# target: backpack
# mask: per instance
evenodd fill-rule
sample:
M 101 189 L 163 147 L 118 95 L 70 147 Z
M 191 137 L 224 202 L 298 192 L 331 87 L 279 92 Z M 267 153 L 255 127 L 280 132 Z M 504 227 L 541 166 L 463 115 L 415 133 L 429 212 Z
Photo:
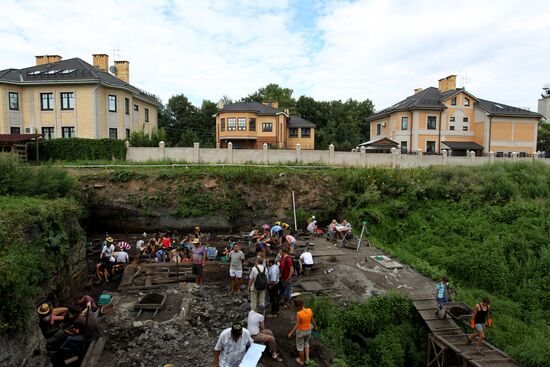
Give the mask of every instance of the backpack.
M 255 266 L 258 272 L 254 282 L 254 286 L 255 290 L 259 291 L 264 290 L 267 288 L 267 278 L 265 270 L 265 266 L 263 272 L 260 272 L 259 267 Z

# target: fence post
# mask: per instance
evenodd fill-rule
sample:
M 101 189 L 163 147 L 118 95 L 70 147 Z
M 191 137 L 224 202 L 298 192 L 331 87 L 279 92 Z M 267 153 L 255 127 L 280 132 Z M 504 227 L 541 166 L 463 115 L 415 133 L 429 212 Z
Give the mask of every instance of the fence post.
M 232 164 L 233 162 L 233 146 L 232 142 L 229 142 L 227 145 L 227 160 L 226 158 L 227 163 Z
M 442 150 L 442 155 L 443 165 L 447 165 L 448 163 L 448 151 L 449 150 L 446 149 Z
M 475 151 L 470 151 L 466 154 L 468 154 L 468 159 L 469 157 L 470 163 L 471 165 L 475 164 L 475 160 L 476 154 L 475 156 Z
M 162 141 L 160 141 L 159 144 L 159 159 L 163 161 L 166 160 L 165 143 Z
M 394 147 L 392 147 L 390 151 L 391 157 L 391 166 L 392 168 L 396 168 L 397 167 L 398 153 L 398 149 Z
M 200 163 L 200 143 L 198 142 L 194 142 L 193 149 L 193 161 L 196 163 Z
M 269 144 L 265 143 L 263 145 L 263 152 L 262 150 L 263 159 L 262 159 L 265 164 L 269 163 L 268 162 L 268 145 Z
M 366 147 L 365 146 L 361 146 L 359 150 L 360 154 L 360 162 L 362 167 L 366 167 L 367 165 Z
M 495 154 L 493 151 L 491 151 L 487 154 L 489 154 L 489 163 L 492 164 L 494 162 Z
M 130 149 L 130 143 L 127 139 L 125 142 L 126 149 L 127 151 L 126 156 L 126 160 L 131 160 L 130 152 L 129 147 Z M 38 155 L 37 158 L 38 160 Z M 38 147 L 37 148 L 38 150 Z
M 329 164 L 334 164 L 335 161 L 334 146 L 335 145 L 331 144 L 329 146 Z
M 298 163 L 300 163 L 302 159 L 301 158 L 301 144 L 299 143 L 296 144 L 296 148 L 295 155 L 297 164 Z
M 423 152 L 422 149 L 417 149 L 416 152 L 416 166 L 420 166 L 422 159 Z
M 518 156 L 518 152 L 512 152 L 511 155 L 513 161 L 516 162 L 518 159 L 517 160 Z

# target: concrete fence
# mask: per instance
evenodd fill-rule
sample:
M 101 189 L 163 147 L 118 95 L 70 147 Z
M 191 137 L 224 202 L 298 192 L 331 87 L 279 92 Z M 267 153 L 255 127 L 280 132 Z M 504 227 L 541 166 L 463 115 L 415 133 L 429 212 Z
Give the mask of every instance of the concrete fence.
M 126 142 L 128 148 L 127 155 L 127 160 L 132 162 L 163 161 L 181 162 L 197 164 L 290 164 L 309 164 L 357 167 L 385 167 L 402 168 L 423 167 L 441 165 L 478 165 L 500 161 L 521 161 L 540 160 L 550 165 L 550 159 L 540 159 L 538 155 L 526 158 L 520 158 L 518 153 L 513 153 L 511 158 L 497 158 L 492 152 L 487 156 L 477 157 L 473 151 L 462 157 L 449 156 L 448 151 L 444 150 L 441 155 L 426 155 L 420 150 L 413 154 L 401 154 L 398 149 L 393 148 L 390 153 L 367 153 L 365 148 L 361 147 L 359 151 L 345 152 L 334 151 L 334 146 L 330 145 L 328 150 L 302 150 L 298 143 L 295 150 L 269 149 L 267 144 L 263 144 L 263 149 L 234 149 L 231 141 L 225 149 L 211 148 L 200 148 L 199 143 L 194 143 L 194 147 L 178 148 L 166 148 L 164 142 L 159 142 L 159 147 L 132 147 Z

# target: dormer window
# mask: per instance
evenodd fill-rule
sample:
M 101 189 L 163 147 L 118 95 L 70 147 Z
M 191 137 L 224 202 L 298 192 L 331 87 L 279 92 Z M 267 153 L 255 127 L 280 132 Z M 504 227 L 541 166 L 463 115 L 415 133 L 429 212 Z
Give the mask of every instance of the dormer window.
M 464 101 L 464 106 L 470 106 L 470 100 L 469 98 L 465 98 Z
M 455 106 L 457 103 L 457 97 L 455 96 L 456 97 L 452 97 L 451 101 L 451 105 Z

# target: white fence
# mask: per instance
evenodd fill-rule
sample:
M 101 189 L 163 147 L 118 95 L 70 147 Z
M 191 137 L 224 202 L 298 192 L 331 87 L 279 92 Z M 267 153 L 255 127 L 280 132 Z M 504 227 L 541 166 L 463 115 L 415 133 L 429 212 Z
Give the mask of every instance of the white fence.
M 367 153 L 363 146 L 358 152 L 336 152 L 331 144 L 328 150 L 302 150 L 298 143 L 295 150 L 268 149 L 267 143 L 263 145 L 263 149 L 233 149 L 231 142 L 226 149 L 208 148 L 200 148 L 198 143 L 195 143 L 193 148 L 166 148 L 164 142 L 160 142 L 159 147 L 130 147 L 127 141 L 127 160 L 133 162 L 164 161 L 181 162 L 199 164 L 285 164 L 292 163 L 360 167 L 399 167 L 406 168 L 442 165 L 480 165 L 497 161 L 521 161 L 540 160 L 550 165 L 550 159 L 541 159 L 537 156 L 525 158 L 520 158 L 517 153 L 512 153 L 512 158 L 496 158 L 493 153 L 482 157 L 476 157 L 474 152 L 469 152 L 467 156 L 460 157 L 448 156 L 448 152 L 444 150 L 442 155 L 425 155 L 420 151 L 412 155 L 404 155 L 394 148 L 391 153 Z

